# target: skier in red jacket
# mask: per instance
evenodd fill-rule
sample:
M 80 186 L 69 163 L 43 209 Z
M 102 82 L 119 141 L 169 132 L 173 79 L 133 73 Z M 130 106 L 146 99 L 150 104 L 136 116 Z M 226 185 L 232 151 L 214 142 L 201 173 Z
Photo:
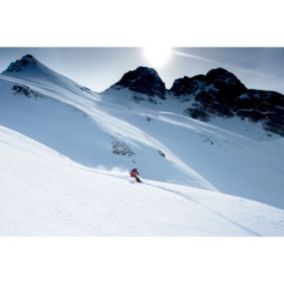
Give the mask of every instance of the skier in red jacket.
M 139 177 L 139 173 L 137 169 L 138 168 L 135 168 L 131 170 L 130 175 L 131 177 L 135 178 L 137 182 L 142 183 L 141 179 Z

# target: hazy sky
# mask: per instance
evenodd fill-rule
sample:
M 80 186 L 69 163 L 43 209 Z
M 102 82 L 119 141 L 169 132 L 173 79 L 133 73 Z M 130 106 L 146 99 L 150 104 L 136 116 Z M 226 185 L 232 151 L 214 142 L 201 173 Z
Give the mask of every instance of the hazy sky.
M 0 48 L 0 68 L 1 72 L 5 70 L 10 62 L 20 58 L 27 53 L 31 53 L 40 61 L 52 69 L 66 76 L 75 81 L 96 91 L 102 91 L 120 79 L 125 72 L 132 70 L 141 65 L 145 66 L 154 67 L 159 73 L 163 80 L 169 88 L 175 79 L 185 75 L 190 76 L 207 73 L 211 68 L 222 67 L 234 73 L 247 87 L 259 89 L 274 90 L 284 93 L 284 48 L 174 48 L 171 56 L 168 62 L 163 66 L 158 68 L 152 65 L 146 59 L 143 52 L 143 48 Z

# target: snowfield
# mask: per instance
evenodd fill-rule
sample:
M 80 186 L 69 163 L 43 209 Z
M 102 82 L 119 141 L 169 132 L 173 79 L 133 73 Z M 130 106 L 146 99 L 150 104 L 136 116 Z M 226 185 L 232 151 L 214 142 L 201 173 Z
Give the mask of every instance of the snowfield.
M 16 71 L 0 73 L 0 192 L 1 196 L 0 211 L 0 235 L 7 235 L 212 235 L 284 235 L 284 139 L 277 135 L 268 135 L 259 124 L 234 118 L 228 119 L 216 119 L 206 123 L 187 117 L 182 111 L 193 103 L 168 95 L 166 100 L 123 89 L 111 88 L 99 94 L 84 87 L 55 72 L 36 60 L 28 58 L 29 62 L 20 68 L 13 66 Z M 145 183 L 137 184 L 130 180 L 128 172 L 132 167 L 137 167 Z
M 284 234 L 284 210 L 241 198 L 206 190 L 149 180 L 145 180 L 145 184 L 137 184 L 129 179 L 127 173 L 95 170 L 80 165 L 41 144 L 7 128 L 0 127 L 0 180 L 1 184 L 0 229 L 0 235 L 29 236 L 33 235 L 84 236 L 98 235 L 103 236 L 172 236 L 176 235 L 185 236 L 238 236 L 275 236 Z

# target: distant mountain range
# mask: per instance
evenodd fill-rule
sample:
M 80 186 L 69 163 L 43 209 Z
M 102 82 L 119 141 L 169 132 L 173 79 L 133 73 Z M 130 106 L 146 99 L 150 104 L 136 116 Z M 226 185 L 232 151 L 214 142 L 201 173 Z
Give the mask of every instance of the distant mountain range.
M 222 68 L 212 69 L 205 75 L 197 75 L 193 77 L 184 76 L 175 80 L 172 87 L 168 90 L 156 70 L 146 67 L 138 67 L 137 69 L 125 73 L 121 79 L 111 87 L 116 89 L 126 88 L 133 91 L 143 93 L 152 97 L 156 96 L 160 98 L 165 99 L 169 96 L 179 97 L 182 101 L 190 101 L 193 103 L 184 110 L 184 114 L 188 115 L 192 118 L 207 122 L 213 117 L 217 117 L 228 118 L 237 116 L 243 119 L 248 119 L 253 122 L 261 122 L 264 129 L 280 135 L 284 137 L 284 96 L 278 92 L 249 89 L 232 73 Z
M 166 89 L 165 84 L 160 77 L 156 70 L 152 68 L 140 66 L 136 70 L 126 72 L 119 81 L 110 87 L 113 89 L 127 89 L 153 97 L 158 97 L 162 99 L 167 99 L 167 95 L 177 97 L 182 101 L 191 102 L 183 111 L 184 114 L 196 119 L 206 122 L 215 117 L 228 118 L 236 116 L 243 120 L 247 119 L 253 122 L 260 122 L 265 130 L 279 135 L 284 136 L 284 95 L 277 92 L 260 90 L 249 89 L 232 73 L 222 68 L 212 69 L 205 75 L 198 75 L 191 77 L 186 76 L 176 79 L 170 89 Z M 29 54 L 24 56 L 20 59 L 10 64 L 7 69 L 2 73 L 5 75 L 14 74 L 23 70 L 33 70 L 36 65 L 40 70 L 45 69 L 45 73 L 50 73 L 47 67 L 45 67 L 31 55 Z M 23 88 L 15 87 L 15 92 L 22 92 Z

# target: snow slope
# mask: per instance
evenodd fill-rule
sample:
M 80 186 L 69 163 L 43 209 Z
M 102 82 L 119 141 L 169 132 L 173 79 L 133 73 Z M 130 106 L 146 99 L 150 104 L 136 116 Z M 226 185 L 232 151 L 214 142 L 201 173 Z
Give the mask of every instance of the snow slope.
M 0 210 L 0 235 L 33 236 L 37 235 L 78 236 L 98 235 L 107 236 L 121 236 L 194 235 L 227 236 L 231 235 L 254 236 L 275 236 L 284 234 L 284 211 L 267 205 L 237 197 L 192 187 L 187 187 L 169 183 L 145 180 L 145 184 L 136 184 L 129 180 L 126 173 L 97 170 L 80 165 L 57 152 L 19 133 L 0 126 L 0 193 L 1 197 Z
M 158 104 L 152 104 L 146 101 L 139 101 L 138 104 L 130 98 L 134 96 L 146 99 L 144 95 L 134 94 L 124 90 L 118 91 L 109 89 L 105 94 L 105 99 L 111 103 L 120 105 L 122 109 L 116 108 L 111 112 L 118 117 L 122 117 L 141 129 L 145 130 L 150 136 L 160 140 L 164 144 L 186 163 L 220 191 L 257 200 L 284 208 L 284 193 L 283 189 L 284 183 L 284 139 L 276 135 L 270 137 L 262 130 L 260 126 L 237 118 L 227 119 L 217 119 L 211 123 L 205 123 L 182 115 L 182 104 L 175 98 L 168 97 L 166 101 L 155 98 Z
M 128 172 L 130 168 L 137 167 L 144 178 L 227 193 L 263 202 L 284 209 L 284 162 L 284 139 L 275 135 L 268 137 L 258 125 L 234 119 L 216 120 L 209 124 L 192 119 L 181 114 L 187 103 L 169 96 L 164 100 L 157 98 L 151 99 L 147 96 L 124 89 L 118 90 L 111 88 L 99 95 L 54 72 L 33 58 L 32 62 L 18 72 L 5 72 L 0 75 L 0 124 L 17 131 L 44 144 L 75 161 L 89 167 Z M 39 95 L 26 96 L 22 93 L 15 93 L 14 84 L 27 87 Z
M 44 68 L 41 63 L 37 67 L 37 62 L 30 67 L 21 71 L 9 73 L 5 72 L 0 76 L 0 124 L 21 132 L 51 147 L 73 159 L 88 166 L 99 167 L 110 169 L 117 167 L 129 170 L 132 166 L 138 166 L 147 177 L 163 180 L 167 179 L 188 182 L 194 185 L 209 189 L 215 190 L 214 186 L 209 183 L 180 158 L 157 139 L 149 136 L 145 130 L 135 126 L 131 122 L 113 115 L 112 110 L 118 107 L 116 103 L 112 104 L 106 103 L 101 95 L 89 91 L 56 73 Z M 27 86 L 41 96 L 36 98 L 16 94 L 12 89 L 15 84 Z M 113 142 L 123 146 L 126 142 L 130 150 L 129 155 L 113 155 Z M 166 159 L 160 155 L 159 150 L 166 153 Z M 152 170 L 155 164 L 155 171 Z M 56 81 L 54 77 L 59 77 Z M 130 153 L 135 153 L 135 157 Z M 120 110 L 125 112 L 124 108 Z

